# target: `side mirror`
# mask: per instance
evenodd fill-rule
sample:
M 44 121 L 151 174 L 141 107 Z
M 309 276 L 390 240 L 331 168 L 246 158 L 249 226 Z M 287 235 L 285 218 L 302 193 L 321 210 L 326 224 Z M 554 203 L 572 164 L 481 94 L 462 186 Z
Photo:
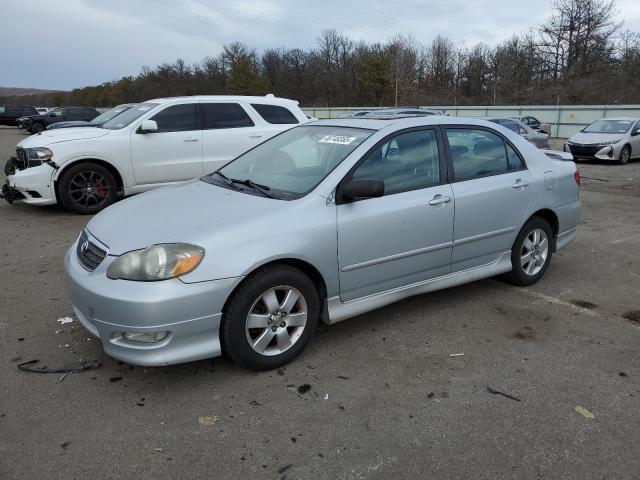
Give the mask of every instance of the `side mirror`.
M 138 133 L 144 134 L 151 133 L 159 131 L 158 130 L 157 122 L 153 120 L 143 120 L 139 128 L 138 129 Z
M 524 128 L 520 127 L 518 129 L 519 136 L 520 135 L 522 136 L 527 134 L 527 132 Z
M 48 114 L 49 117 L 53 117 L 57 116 L 53 113 Z
M 640 127 L 637 127 L 632 133 L 631 135 L 633 136 L 637 136 L 640 135 Z
M 346 199 L 361 199 L 381 197 L 384 195 L 385 187 L 383 181 L 377 180 L 351 180 L 342 187 L 341 192 L 342 197 Z

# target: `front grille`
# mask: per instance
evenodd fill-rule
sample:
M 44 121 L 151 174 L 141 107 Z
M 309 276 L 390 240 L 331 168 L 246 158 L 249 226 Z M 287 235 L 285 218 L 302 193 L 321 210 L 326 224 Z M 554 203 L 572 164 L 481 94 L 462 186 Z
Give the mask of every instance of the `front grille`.
M 77 256 L 79 261 L 83 267 L 92 272 L 103 261 L 106 256 L 107 252 L 99 247 L 97 245 L 90 241 L 85 231 L 83 230 L 78 241 L 77 248 Z
M 569 149 L 574 157 L 594 157 L 596 153 L 604 147 L 600 146 L 576 145 L 569 144 Z
M 28 164 L 26 152 L 23 148 L 17 147 L 16 150 L 16 160 L 17 158 L 16 166 L 18 170 L 22 170 L 26 168 L 27 168 Z

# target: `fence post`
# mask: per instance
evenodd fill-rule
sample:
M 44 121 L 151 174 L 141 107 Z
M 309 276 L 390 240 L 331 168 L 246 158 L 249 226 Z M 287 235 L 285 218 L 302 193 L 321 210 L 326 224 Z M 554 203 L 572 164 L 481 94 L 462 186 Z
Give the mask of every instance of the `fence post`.
M 559 136 L 561 117 L 562 108 L 559 105 L 558 107 L 556 129 L 556 137 L 560 137 Z
M 603 109 L 603 118 L 606 118 L 607 116 L 607 106 L 605 105 Z

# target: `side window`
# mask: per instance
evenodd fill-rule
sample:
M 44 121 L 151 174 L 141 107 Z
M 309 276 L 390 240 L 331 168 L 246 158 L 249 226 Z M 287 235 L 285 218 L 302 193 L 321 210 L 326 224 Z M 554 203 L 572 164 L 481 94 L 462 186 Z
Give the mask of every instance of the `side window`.
M 286 108 L 281 106 L 265 104 L 250 104 L 268 124 L 297 124 L 299 123 L 295 116 Z
M 504 141 L 497 135 L 486 130 L 472 129 L 445 129 L 450 148 L 453 166 L 455 181 L 462 181 L 484 176 L 506 173 L 510 170 Z
M 372 152 L 353 174 L 353 179 L 383 180 L 385 184 L 385 196 L 406 191 L 438 185 L 440 180 L 439 156 L 437 138 L 435 130 L 421 130 L 402 134 L 392 138 Z
M 195 102 L 190 104 L 184 104 L 174 105 L 164 109 L 149 119 L 156 121 L 158 128 L 158 132 L 168 132 L 191 131 L 196 130 L 196 106 Z
M 51 113 L 53 116 L 58 117 L 62 117 L 67 115 L 67 110 L 69 109 L 59 109 L 52 112 Z
M 515 133 L 519 133 L 520 128 L 516 122 L 511 120 L 503 119 L 505 120 L 498 120 L 498 123 L 507 128 L 510 130 L 514 131 Z
M 0 113 L 5 113 L 6 109 L 6 107 L 4 106 L 0 106 Z
M 254 126 L 254 123 L 243 108 L 238 103 L 203 103 L 199 105 L 202 130 L 250 127 Z
M 506 144 L 507 157 L 509 170 L 518 170 L 525 169 L 526 167 L 523 161 L 514 149 L 508 144 Z

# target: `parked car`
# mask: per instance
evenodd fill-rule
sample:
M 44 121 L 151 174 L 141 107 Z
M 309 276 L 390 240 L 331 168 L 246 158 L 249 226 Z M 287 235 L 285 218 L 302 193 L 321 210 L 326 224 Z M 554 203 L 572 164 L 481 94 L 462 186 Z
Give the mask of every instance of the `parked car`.
M 549 148 L 549 136 L 545 133 L 537 131 L 533 129 L 519 120 L 507 117 L 486 117 L 487 120 L 505 127 L 521 136 L 537 147 L 543 149 Z
M 371 112 L 377 111 L 378 109 L 374 110 L 366 110 L 350 111 L 342 115 L 341 118 L 361 117 Z
M 55 108 L 43 115 L 34 115 L 30 116 L 26 126 L 26 129 L 31 133 L 35 134 L 44 130 L 49 125 L 56 122 L 67 121 L 90 121 L 99 115 L 99 113 L 95 108 L 89 107 L 75 107 L 61 107 Z
M 35 108 L 31 106 L 19 105 L 7 105 L 5 106 L 0 106 L 0 125 L 12 126 L 16 126 L 18 118 L 25 116 L 38 114 Z
M 388 108 L 373 110 L 363 115 L 365 117 L 393 116 L 405 116 L 410 115 L 419 116 L 442 115 L 442 113 L 435 110 L 424 109 L 416 107 L 406 107 L 402 108 Z
M 43 107 L 36 107 L 37 113 L 40 114 L 45 114 L 52 109 L 49 108 Z
M 534 130 L 543 132 L 550 136 L 551 134 L 551 125 L 548 123 L 541 123 L 536 117 L 530 116 L 521 116 L 517 117 L 512 117 L 520 121 Z
M 568 139 L 565 145 L 565 151 L 569 152 L 577 159 L 595 159 L 609 161 L 616 161 L 620 164 L 625 164 L 631 159 L 640 157 L 640 120 L 635 118 L 623 117 L 619 118 L 610 118 L 598 120 L 583 129 Z
M 116 116 L 137 104 L 129 103 L 131 104 L 125 104 L 119 105 L 100 114 L 91 121 L 69 121 L 52 123 L 45 128 L 48 130 L 60 128 L 81 127 L 99 127 Z
M 414 295 L 503 274 L 516 285 L 532 285 L 546 273 L 554 253 L 574 239 L 582 205 L 578 197 L 580 176 L 573 162 L 553 160 L 511 130 L 483 120 L 433 116 L 401 119 L 339 119 L 314 122 L 285 131 L 199 179 L 127 199 L 94 216 L 64 257 L 71 302 L 78 319 L 90 332 L 99 337 L 107 354 L 126 362 L 143 365 L 164 365 L 218 356 L 222 351 L 237 363 L 258 370 L 277 368 L 293 359 L 304 350 L 320 320 L 332 324 Z
M 80 213 L 94 213 L 110 205 L 121 195 L 131 195 L 171 183 L 192 179 L 215 170 L 240 154 L 279 132 L 309 120 L 294 101 L 274 97 L 193 96 L 156 99 L 138 104 L 98 127 L 76 128 L 47 130 L 22 141 L 17 145 L 15 159 L 9 161 L 6 187 L 3 195 L 8 201 L 21 200 L 28 204 L 47 205 L 59 202 L 69 210 Z

